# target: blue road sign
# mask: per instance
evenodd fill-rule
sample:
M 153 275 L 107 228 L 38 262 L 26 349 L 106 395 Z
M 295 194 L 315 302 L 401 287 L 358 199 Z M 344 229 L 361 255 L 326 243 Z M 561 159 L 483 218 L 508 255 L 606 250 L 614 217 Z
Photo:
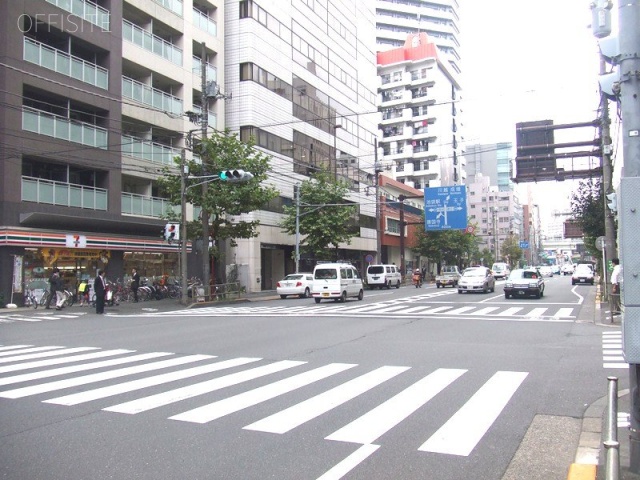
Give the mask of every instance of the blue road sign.
M 425 207 L 425 231 L 436 231 L 456 229 L 463 230 L 467 228 L 466 186 L 462 185 L 450 186 L 424 188 Z
M 529 247 L 529 242 L 527 241 L 520 241 L 519 244 L 519 248 L 524 249 L 528 249 Z

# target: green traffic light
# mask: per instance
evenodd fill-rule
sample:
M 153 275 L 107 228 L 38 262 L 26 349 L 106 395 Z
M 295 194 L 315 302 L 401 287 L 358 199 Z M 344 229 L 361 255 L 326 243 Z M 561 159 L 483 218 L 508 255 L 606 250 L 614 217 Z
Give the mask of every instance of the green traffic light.
M 228 172 L 224 171 L 219 174 L 219 179 L 223 181 L 227 181 L 228 180 L 227 173 Z

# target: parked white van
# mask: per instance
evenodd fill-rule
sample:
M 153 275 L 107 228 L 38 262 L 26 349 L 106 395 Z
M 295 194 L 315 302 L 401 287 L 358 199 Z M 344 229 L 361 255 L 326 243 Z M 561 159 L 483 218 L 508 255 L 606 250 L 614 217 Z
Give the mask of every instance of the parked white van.
M 363 300 L 364 292 L 363 282 L 356 269 L 351 264 L 345 263 L 318 263 L 314 269 L 313 276 L 312 295 L 316 303 L 320 303 L 321 299 L 332 299 L 335 301 L 345 302 L 348 297 L 355 297 L 359 300 Z
M 508 264 L 503 262 L 497 262 L 493 264 L 491 269 L 495 279 L 503 278 L 507 278 L 510 273 L 510 268 Z
M 394 286 L 399 289 L 402 279 L 399 268 L 395 265 L 370 265 L 367 267 L 366 276 L 367 286 L 372 289 L 376 287 L 381 289 L 385 287 L 388 289 Z

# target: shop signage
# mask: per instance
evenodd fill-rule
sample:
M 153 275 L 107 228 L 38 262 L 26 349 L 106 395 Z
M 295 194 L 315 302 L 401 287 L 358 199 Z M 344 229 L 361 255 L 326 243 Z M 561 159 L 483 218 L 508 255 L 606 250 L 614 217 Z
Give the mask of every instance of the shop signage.
M 99 259 L 104 263 L 108 263 L 111 253 L 106 250 L 93 250 L 85 249 L 81 250 L 48 248 L 44 248 L 39 250 L 46 264 L 53 265 L 57 260 L 66 259 Z
M 15 255 L 14 257 L 13 280 L 13 292 L 22 292 L 22 286 L 23 256 Z
M 87 240 L 86 236 L 82 235 L 71 235 L 67 234 L 65 243 L 66 247 L 71 248 L 87 248 Z

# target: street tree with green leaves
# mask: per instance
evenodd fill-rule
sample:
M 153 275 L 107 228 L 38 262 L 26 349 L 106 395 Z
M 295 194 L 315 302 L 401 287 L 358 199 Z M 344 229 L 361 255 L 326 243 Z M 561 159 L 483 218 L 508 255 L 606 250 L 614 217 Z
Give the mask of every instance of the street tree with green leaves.
M 338 260 L 338 251 L 340 243 L 350 244 L 352 238 L 357 236 L 359 232 L 354 223 L 354 219 L 358 211 L 357 206 L 347 203 L 344 199 L 349 191 L 349 184 L 343 180 L 335 180 L 328 171 L 323 170 L 311 176 L 311 178 L 302 182 L 299 187 L 299 196 L 300 202 L 299 217 L 300 251 L 311 254 L 318 260 Z M 280 226 L 285 232 L 292 235 L 296 235 L 296 205 L 284 207 L 285 217 Z
M 214 245 L 209 252 L 216 258 L 220 258 L 219 246 L 221 241 L 228 240 L 235 246 L 235 239 L 256 237 L 258 233 L 259 220 L 239 220 L 230 217 L 252 212 L 264 207 L 269 201 L 278 196 L 278 190 L 263 183 L 268 177 L 271 157 L 254 148 L 254 144 L 240 141 L 237 135 L 227 131 L 221 132 L 215 131 L 195 148 L 197 154 L 204 160 L 204 164 L 194 160 L 187 161 L 187 169 L 190 177 L 199 177 L 205 175 L 214 175 L 226 170 L 240 169 L 252 174 L 253 178 L 244 182 L 226 182 L 212 179 L 208 185 L 206 196 L 203 198 L 203 189 L 199 184 L 207 179 L 188 178 L 184 201 L 198 207 L 204 207 L 210 216 L 209 235 L 214 241 Z M 183 200 L 181 193 L 181 176 L 172 169 L 164 168 L 164 176 L 157 183 L 173 205 L 179 206 Z M 202 222 L 200 218 L 187 223 L 187 238 L 192 240 L 202 238 Z M 180 171 L 180 158 L 176 157 L 174 161 Z M 174 214 L 168 214 L 168 220 L 179 218 Z
M 510 234 L 503 242 L 500 246 L 500 253 L 502 258 L 509 264 L 511 268 L 517 267 L 523 255 L 523 251 L 519 245 L 519 239 L 516 235 Z
M 467 233 L 463 230 L 444 230 L 442 231 L 422 231 L 418 232 L 416 242 L 412 249 L 415 254 L 428 258 L 431 261 L 436 263 L 439 272 L 443 264 L 461 266 L 465 259 L 470 259 L 476 253 L 478 248 L 475 236 Z
M 600 179 L 589 179 L 579 182 L 577 191 L 572 194 L 571 201 L 571 209 L 575 219 L 582 230 L 584 237 L 585 248 L 589 253 L 597 258 L 601 258 L 601 252 L 596 249 L 595 242 L 598 237 L 605 235 L 605 220 L 604 193 L 601 181 Z

